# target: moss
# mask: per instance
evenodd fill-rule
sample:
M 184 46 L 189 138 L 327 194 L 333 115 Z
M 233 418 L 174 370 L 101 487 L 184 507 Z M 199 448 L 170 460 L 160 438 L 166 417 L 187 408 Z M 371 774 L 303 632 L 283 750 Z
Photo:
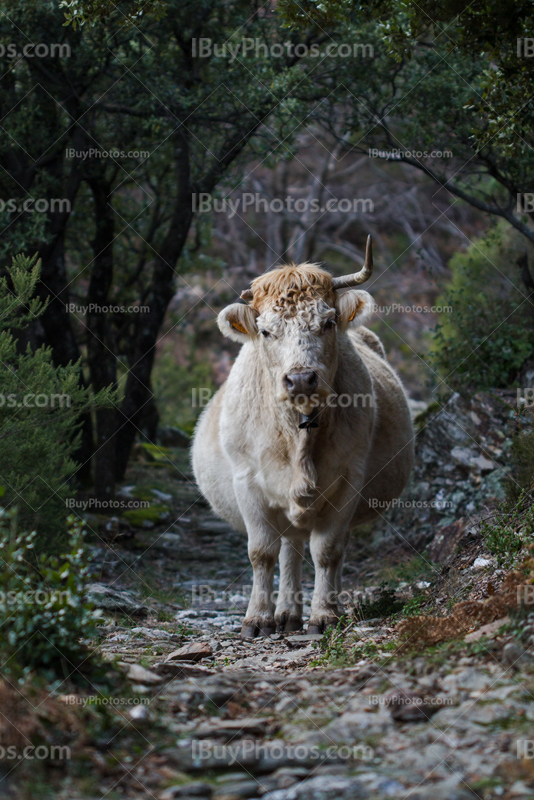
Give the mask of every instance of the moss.
M 170 448 L 150 443 L 141 443 L 141 447 L 142 447 L 149 460 L 158 462 L 167 461 L 172 459 L 172 451 Z
M 123 517 L 134 527 L 143 527 L 145 522 L 150 522 L 155 524 L 167 521 L 169 519 L 170 509 L 168 506 L 160 505 L 156 505 L 148 508 L 130 510 L 123 513 Z

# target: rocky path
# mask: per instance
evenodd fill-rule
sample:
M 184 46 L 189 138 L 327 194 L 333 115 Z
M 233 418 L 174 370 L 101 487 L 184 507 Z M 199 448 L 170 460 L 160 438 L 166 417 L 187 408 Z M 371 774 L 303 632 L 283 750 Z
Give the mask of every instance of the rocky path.
M 534 616 L 500 620 L 459 640 L 405 656 L 398 654 L 392 618 L 346 619 L 345 630 L 329 639 L 292 633 L 244 642 L 238 638 L 252 576 L 244 538 L 213 517 L 192 484 L 183 453 L 174 453 L 172 468 L 140 463 L 131 470 L 123 497 L 133 497 L 140 487 L 168 507 L 161 520 L 125 527 L 121 520 L 111 520 L 92 546 L 93 564 L 100 574 L 92 595 L 105 614 L 98 645 L 106 659 L 116 662 L 128 677 L 137 703 L 122 712 L 125 727 L 136 730 L 137 750 L 121 761 L 123 776 L 103 777 L 93 797 L 183 798 L 298 800 L 410 798 L 441 800 L 534 798 Z M 348 586 L 362 590 L 384 569 L 384 553 L 367 551 L 360 540 L 351 544 L 346 573 Z M 495 564 L 474 545 L 463 550 L 462 572 L 486 581 L 495 573 Z M 431 592 L 434 583 L 446 597 L 443 572 L 435 569 L 429 580 L 410 582 Z M 312 570 L 308 559 L 305 569 L 305 590 L 311 598 Z

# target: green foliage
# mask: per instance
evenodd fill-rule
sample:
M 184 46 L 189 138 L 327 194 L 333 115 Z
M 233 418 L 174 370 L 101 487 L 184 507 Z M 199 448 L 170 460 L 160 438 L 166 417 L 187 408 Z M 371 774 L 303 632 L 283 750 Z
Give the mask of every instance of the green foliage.
M 406 617 L 415 616 L 419 615 L 421 613 L 421 609 L 427 600 L 426 596 L 419 595 L 411 598 L 404 606 L 402 610 L 402 614 Z
M 162 19 L 166 14 L 167 3 L 163 0 L 127 0 L 121 3 L 115 3 L 110 0 L 61 0 L 59 7 L 65 11 L 65 25 L 72 25 L 75 30 L 78 25 L 88 24 L 93 25 L 109 16 L 119 5 L 126 24 L 139 24 L 143 17 L 150 13 L 156 19 Z
M 529 59 L 522 49 L 522 41 L 531 36 L 534 22 L 534 7 L 530 0 L 474 0 L 460 10 L 456 0 L 402 0 L 299 0 L 280 0 L 277 8 L 286 24 L 294 27 L 329 26 L 341 20 L 345 27 L 375 18 L 388 54 L 398 62 L 414 60 L 422 50 L 442 46 L 447 65 L 454 50 L 473 61 L 480 59 L 480 89 L 473 93 L 472 105 L 465 109 L 468 115 L 474 109 L 478 118 L 473 127 L 474 139 L 479 147 L 496 139 L 500 150 L 516 158 L 518 149 L 532 138 L 534 117 L 526 99 L 532 95 L 533 75 Z M 429 126 L 435 124 L 435 119 L 428 119 Z
M 135 527 L 146 527 L 144 523 L 156 524 L 168 520 L 170 517 L 170 507 L 163 505 L 154 505 L 147 508 L 139 508 L 125 511 L 122 516 L 132 525 Z
M 513 440 L 511 457 L 513 473 L 513 477 L 508 480 L 506 485 L 508 497 L 513 500 L 518 500 L 522 491 L 531 491 L 534 484 L 534 430 L 527 430 L 516 435 Z
M 517 555 L 524 547 L 534 542 L 534 508 L 531 495 L 524 489 L 517 500 L 507 501 L 501 505 L 495 514 L 490 520 L 482 522 L 481 531 L 484 536 L 486 547 L 496 557 L 499 567 L 512 568 Z
M 363 620 L 381 617 L 387 617 L 402 611 L 404 603 L 396 598 L 395 590 L 388 586 L 384 581 L 380 586 L 378 596 L 376 600 L 365 600 L 361 601 L 357 609 L 358 617 Z
M 435 349 L 431 354 L 431 360 L 442 376 L 446 386 L 463 393 L 496 387 L 507 387 L 513 383 L 521 366 L 534 350 L 534 333 L 530 315 L 530 304 L 524 302 L 524 290 L 516 288 L 519 281 L 518 270 L 514 266 L 516 259 L 524 251 L 524 243 L 518 244 L 518 236 L 505 225 L 499 225 L 485 238 L 474 242 L 465 253 L 458 253 L 451 261 L 452 279 L 440 304 L 452 307 L 452 313 L 444 315 L 435 332 Z
M 32 352 L 30 345 L 22 352 L 13 331 L 24 327 L 44 310 L 45 304 L 33 298 L 40 273 L 40 265 L 35 258 L 17 256 L 0 283 L 0 381 L 2 390 L 0 396 L 0 479 L 5 489 L 4 502 L 7 507 L 17 505 L 21 528 L 38 529 L 38 548 L 58 551 L 64 545 L 66 530 L 66 501 L 74 492 L 68 482 L 77 467 L 71 458 L 77 447 L 80 414 L 97 405 L 110 403 L 111 393 L 105 391 L 94 397 L 80 385 L 80 365 L 54 367 L 50 349 L 42 347 Z
M 164 352 L 155 364 L 153 375 L 154 392 L 161 412 L 161 423 L 165 425 L 178 426 L 188 433 L 192 433 L 198 416 L 202 410 L 198 403 L 200 398 L 199 389 L 207 389 L 211 394 L 215 389 L 211 364 L 206 362 L 194 363 L 194 350 L 190 353 L 191 363 L 186 366 L 177 364 L 171 351 Z M 196 391 L 196 405 L 192 400 Z
M 319 643 L 320 656 L 311 663 L 315 666 L 328 665 L 336 666 L 347 665 L 348 661 L 347 644 L 345 630 L 347 626 L 347 618 L 341 617 L 335 627 L 329 626 L 325 631 Z
M 65 677 L 89 657 L 89 651 L 84 641 L 92 637 L 98 613 L 85 600 L 86 588 L 89 578 L 81 526 L 73 517 L 69 518 L 68 552 L 59 556 L 35 555 L 37 532 L 20 533 L 16 510 L 0 509 L 0 624 L 2 631 L 0 642 L 0 655 L 5 673 L 27 672 L 38 667 Z

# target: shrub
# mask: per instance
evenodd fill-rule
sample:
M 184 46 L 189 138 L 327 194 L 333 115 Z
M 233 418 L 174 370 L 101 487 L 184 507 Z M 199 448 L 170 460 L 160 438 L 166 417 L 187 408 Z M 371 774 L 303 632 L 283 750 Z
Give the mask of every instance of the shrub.
M 494 514 L 492 518 L 481 523 L 481 530 L 484 536 L 486 547 L 496 558 L 499 566 L 510 567 L 514 564 L 516 556 L 525 546 L 534 542 L 534 507 L 530 493 L 524 489 L 516 500 L 505 501 Z
M 73 517 L 69 518 L 68 552 L 58 557 L 35 554 L 36 531 L 19 533 L 16 509 L 7 510 L 0 507 L 0 557 L 2 564 L 0 575 L 0 626 L 3 634 L 0 640 L 0 652 L 3 673 L 29 671 L 36 668 L 46 669 L 65 677 L 87 660 L 89 653 L 85 640 L 94 636 L 94 625 L 99 615 L 85 599 L 89 575 L 83 543 L 84 534 L 80 525 Z
M 66 541 L 66 499 L 73 494 L 73 488 L 68 482 L 77 467 L 71 457 L 78 447 L 80 415 L 92 408 L 110 403 L 113 395 L 108 390 L 94 396 L 80 384 L 80 364 L 70 364 L 65 367 L 54 367 L 50 348 L 42 347 L 32 351 L 29 345 L 25 352 L 20 353 L 13 330 L 24 328 L 44 311 L 45 305 L 33 297 L 40 274 L 40 265 L 35 258 L 16 256 L 5 277 L 0 278 L 0 481 L 5 488 L 4 503 L 7 507 L 17 505 L 21 528 L 38 530 L 37 546 L 41 549 L 59 551 Z
M 513 439 L 512 444 L 511 456 L 512 476 L 506 480 L 507 495 L 512 500 L 518 500 L 522 491 L 530 491 L 534 486 L 534 430 L 530 429 L 516 434 Z
M 464 253 L 458 253 L 451 260 L 452 279 L 439 303 L 446 306 L 452 306 L 452 313 L 444 315 L 435 332 L 434 351 L 430 354 L 431 360 L 449 387 L 462 393 L 509 386 L 513 383 L 521 366 L 534 351 L 534 333 L 529 303 L 524 302 L 526 291 L 523 286 L 515 262 L 524 251 L 524 243 L 518 241 L 518 235 L 504 225 L 497 225 L 486 237 L 473 243 Z

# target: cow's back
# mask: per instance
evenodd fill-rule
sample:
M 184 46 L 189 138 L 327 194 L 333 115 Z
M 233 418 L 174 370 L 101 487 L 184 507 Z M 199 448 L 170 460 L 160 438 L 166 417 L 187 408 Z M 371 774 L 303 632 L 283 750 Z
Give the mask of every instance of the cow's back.
M 220 433 L 221 415 L 226 388 L 226 382 L 216 393 L 202 413 L 197 424 L 193 441 L 191 456 L 193 472 L 200 490 L 217 514 L 228 522 L 237 530 L 247 532 L 239 510 L 233 486 L 232 467 L 221 446 Z

